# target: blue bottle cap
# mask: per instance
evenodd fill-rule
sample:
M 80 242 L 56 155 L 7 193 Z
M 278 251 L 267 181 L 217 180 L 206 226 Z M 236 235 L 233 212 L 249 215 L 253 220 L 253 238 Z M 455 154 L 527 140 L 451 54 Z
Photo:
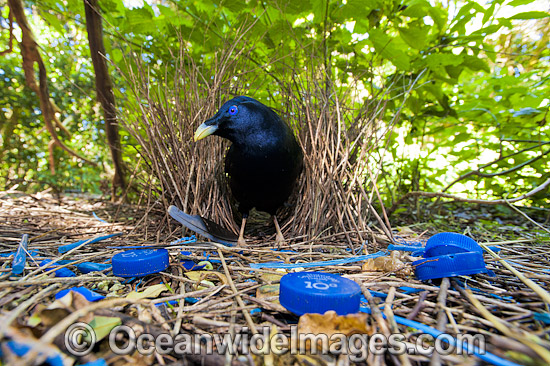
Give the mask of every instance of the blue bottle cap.
M 327 311 L 331 310 L 335 311 L 338 315 L 344 315 L 358 312 L 360 303 L 361 287 L 353 281 L 345 278 L 338 275 L 320 272 L 299 272 L 288 274 L 282 277 L 280 283 L 280 288 L 279 301 L 286 309 L 298 315 L 302 315 L 306 313 L 318 313 L 323 314 Z
M 169 265 L 169 255 L 167 249 L 136 249 L 119 253 L 113 256 L 112 260 L 113 274 L 120 277 L 139 277 L 165 270 Z
M 416 276 L 419 280 L 423 280 L 464 275 L 471 275 L 479 273 L 488 273 L 483 259 L 482 252 L 473 252 L 469 252 L 457 253 L 432 257 L 415 261 L 411 264 L 415 269 Z
M 82 295 L 90 302 L 98 301 L 104 299 L 105 297 L 95 292 L 90 290 L 85 287 L 73 287 L 71 288 L 62 290 L 58 292 L 55 296 L 56 299 L 59 299 L 66 295 L 67 293 L 71 291 L 76 292 Z
M 436 234 L 428 239 L 425 249 L 424 257 L 427 258 L 450 254 L 466 252 L 477 252 L 482 253 L 482 249 L 476 241 L 465 235 L 451 232 L 444 232 Z

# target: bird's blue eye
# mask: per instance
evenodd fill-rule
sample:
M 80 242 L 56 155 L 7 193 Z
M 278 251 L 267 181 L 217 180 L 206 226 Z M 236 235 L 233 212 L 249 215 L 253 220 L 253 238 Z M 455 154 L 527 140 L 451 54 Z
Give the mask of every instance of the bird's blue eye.
M 229 110 L 229 114 L 232 115 L 236 115 L 238 111 L 238 110 L 237 106 L 231 106 Z

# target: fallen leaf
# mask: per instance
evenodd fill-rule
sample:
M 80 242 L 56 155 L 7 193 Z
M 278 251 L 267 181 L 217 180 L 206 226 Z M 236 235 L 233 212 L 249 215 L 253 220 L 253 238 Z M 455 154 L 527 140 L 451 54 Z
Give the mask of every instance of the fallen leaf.
M 167 291 L 167 287 L 163 284 L 156 284 L 158 285 L 153 285 L 148 287 L 143 291 L 139 292 L 133 291 L 129 293 L 126 297 L 128 299 L 136 299 L 153 298 L 157 298 L 162 292 Z
M 350 314 L 342 316 L 337 315 L 335 311 L 328 311 L 324 314 L 305 314 L 300 317 L 298 324 L 298 333 L 303 335 L 310 334 L 327 336 L 330 344 L 337 342 L 342 340 L 332 336 L 336 335 L 348 337 L 354 334 L 372 334 L 372 328 L 366 324 L 369 315 L 364 313 Z M 311 345 L 311 339 L 305 343 L 306 349 L 310 349 Z M 318 340 L 318 347 L 321 346 L 320 340 Z
M 204 281 L 208 279 L 213 280 L 219 280 L 225 285 L 229 284 L 228 283 L 227 277 L 223 274 L 219 272 L 213 271 L 190 271 L 185 273 L 186 276 L 190 279 L 197 282 L 202 284 L 203 282 Z
M 116 317 L 95 316 L 89 324 L 93 329 L 95 333 L 98 342 L 107 336 L 108 336 L 111 330 L 122 323 L 121 319 Z

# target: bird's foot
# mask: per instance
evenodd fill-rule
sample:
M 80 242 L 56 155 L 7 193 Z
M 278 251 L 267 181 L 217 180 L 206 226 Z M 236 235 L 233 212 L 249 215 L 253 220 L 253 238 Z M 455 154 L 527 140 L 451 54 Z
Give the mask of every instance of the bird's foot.
M 278 232 L 276 236 L 275 241 L 276 244 L 279 249 L 286 246 L 286 241 L 282 233 Z
M 239 237 L 237 242 L 237 246 L 240 247 L 245 247 L 247 246 L 246 243 L 245 239 L 243 237 Z

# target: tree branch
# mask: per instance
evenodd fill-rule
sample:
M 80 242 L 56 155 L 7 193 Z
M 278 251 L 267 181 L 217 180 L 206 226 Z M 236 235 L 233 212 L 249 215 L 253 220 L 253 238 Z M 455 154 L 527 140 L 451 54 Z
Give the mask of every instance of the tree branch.
M 533 158 L 527 161 L 502 172 L 490 173 L 482 173 L 480 170 L 492 165 L 498 162 L 508 158 L 539 147 L 550 143 L 550 142 L 542 142 L 537 145 L 529 147 L 505 156 L 502 156 L 495 160 L 489 163 L 483 165 L 476 169 L 462 175 L 457 178 L 444 188 L 441 192 L 445 192 L 456 183 L 470 176 L 475 175 L 483 177 L 491 177 L 500 175 L 504 175 L 515 171 L 537 160 L 550 153 L 550 149 L 545 151 L 540 155 Z
M 38 45 L 35 40 L 23 8 L 22 0 L 8 0 L 8 4 L 10 8 L 10 14 L 13 13 L 22 33 L 22 40 L 20 44 L 22 59 L 23 57 L 23 67 L 27 84 L 39 97 L 40 106 L 46 127 L 52 139 L 51 143 L 59 147 L 71 155 L 80 159 L 92 165 L 97 166 L 95 162 L 81 156 L 62 142 L 57 135 L 54 124 L 56 119 L 53 107 L 49 97 L 48 82 L 46 68 L 44 63 L 38 51 Z M 55 169 L 53 156 L 50 156 L 50 169 L 54 175 Z M 34 66 L 36 62 L 38 66 L 39 83 L 36 80 Z
M 463 198 L 455 195 L 439 192 L 429 192 L 417 191 L 409 192 L 396 201 L 389 210 L 389 213 L 391 213 L 405 200 L 410 197 L 420 196 L 429 197 L 441 197 L 455 199 L 453 200 L 458 201 L 472 203 L 492 205 L 501 204 L 506 204 L 516 202 L 525 199 L 538 193 L 550 186 L 550 178 L 544 182 L 544 183 L 530 191 L 520 196 L 513 199 L 503 199 L 491 200 L 473 199 Z
M 115 200 L 117 187 L 123 189 L 126 187 L 124 177 L 124 169 L 122 159 L 119 129 L 115 105 L 115 99 L 110 78 L 107 64 L 104 57 L 106 53 L 103 42 L 102 18 L 99 12 L 98 0 L 84 0 L 84 4 L 88 37 L 92 61 L 95 73 L 95 78 L 96 92 L 98 100 L 102 106 L 105 122 L 105 130 L 114 168 L 114 171 L 111 200 Z

